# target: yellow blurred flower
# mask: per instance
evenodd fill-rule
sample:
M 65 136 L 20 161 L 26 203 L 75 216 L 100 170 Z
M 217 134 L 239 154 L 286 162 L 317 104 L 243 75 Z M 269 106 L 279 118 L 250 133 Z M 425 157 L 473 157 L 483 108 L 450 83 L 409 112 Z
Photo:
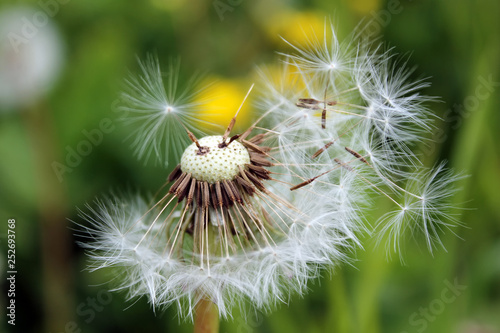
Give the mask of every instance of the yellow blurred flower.
M 223 128 L 227 126 L 243 101 L 250 85 L 235 79 L 217 78 L 211 77 L 201 84 L 202 87 L 207 86 L 206 82 L 213 82 L 208 89 L 202 89 L 196 96 L 196 102 L 202 103 L 204 109 L 201 113 L 203 122 L 210 122 Z M 249 111 L 251 108 L 251 102 L 252 96 L 250 95 L 240 111 L 238 115 L 234 133 L 238 132 L 238 128 L 244 128 L 249 119 Z

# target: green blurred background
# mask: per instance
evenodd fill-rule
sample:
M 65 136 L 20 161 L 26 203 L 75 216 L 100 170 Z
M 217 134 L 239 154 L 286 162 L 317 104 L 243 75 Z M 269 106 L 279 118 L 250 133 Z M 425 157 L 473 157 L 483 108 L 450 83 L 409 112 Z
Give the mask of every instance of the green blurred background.
M 275 0 L 158 0 L 132 1 L 110 0 L 60 0 L 53 19 L 64 42 L 64 67 L 52 91 L 29 106 L 0 112 L 0 274 L 2 286 L 0 327 L 6 330 L 27 332 L 191 332 L 192 324 L 179 321 L 174 307 L 154 313 L 144 299 L 127 303 L 123 293 L 110 293 L 109 275 L 84 271 L 88 262 L 82 250 L 76 245 L 70 220 L 79 221 L 76 210 L 113 189 L 131 189 L 154 194 L 170 171 L 160 166 L 136 160 L 126 138 L 130 129 L 116 122 L 115 101 L 128 71 L 138 72 L 136 58 L 155 51 L 163 64 L 180 57 L 182 78 L 200 72 L 218 81 L 218 93 L 226 98 L 219 101 L 221 109 L 234 110 L 255 77 L 254 66 L 278 62 L 276 52 L 289 50 L 278 36 L 300 43 L 305 42 L 302 28 L 322 31 L 325 18 L 333 20 L 340 37 L 346 36 L 362 21 L 373 38 L 380 38 L 400 54 L 409 55 L 409 67 L 418 66 L 413 78 L 431 77 L 432 85 L 424 93 L 441 97 L 441 102 L 430 105 L 433 111 L 445 120 L 438 122 L 433 137 L 437 144 L 422 147 L 424 162 L 428 166 L 447 158 L 453 169 L 472 175 L 461 182 L 462 189 L 455 200 L 470 209 L 462 211 L 460 218 L 466 227 L 456 229 L 457 237 L 449 233 L 442 239 L 448 251 L 438 250 L 431 256 L 423 244 L 407 243 L 404 254 L 405 266 L 396 257 L 388 261 L 383 247 L 378 247 L 367 237 L 352 266 L 339 267 L 310 284 L 310 292 L 304 297 L 293 297 L 289 305 L 280 305 L 271 314 L 251 313 L 245 318 L 236 310 L 234 319 L 221 323 L 221 332 L 434 332 L 487 333 L 500 331 L 500 135 L 500 93 L 500 2 L 496 0 L 383 1 L 379 0 Z M 17 317 L 15 329 L 6 323 L 6 231 L 8 218 L 16 218 L 17 279 L 16 284 Z M 109 118 L 111 128 L 81 161 L 58 179 L 52 167 L 54 161 L 64 164 L 69 149 L 75 149 L 86 138 L 84 132 L 98 128 Z M 2 1 L 0 12 L 16 5 L 31 5 L 35 11 L 45 10 L 40 1 Z M 374 198 L 380 210 L 384 210 L 385 201 Z M 467 288 L 450 288 L 456 283 Z

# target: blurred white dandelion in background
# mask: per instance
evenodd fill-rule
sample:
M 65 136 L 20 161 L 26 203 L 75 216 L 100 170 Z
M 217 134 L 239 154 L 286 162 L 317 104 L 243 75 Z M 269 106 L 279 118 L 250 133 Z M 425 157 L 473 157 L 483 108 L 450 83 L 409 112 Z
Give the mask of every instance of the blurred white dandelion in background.
M 286 302 L 292 293 L 305 293 L 308 279 L 317 277 L 320 267 L 331 267 L 349 260 L 354 249 L 361 245 L 358 235 L 370 229 L 363 219 L 369 209 L 371 193 L 377 193 L 394 203 L 395 209 L 381 218 L 374 238 L 388 233 L 397 250 L 401 235 L 421 231 L 431 251 L 443 230 L 457 225 L 446 201 L 453 192 L 454 175 L 441 166 L 433 170 L 426 170 L 418 164 L 412 148 L 432 126 L 430 112 L 425 105 L 431 98 L 421 95 L 420 89 L 427 86 L 426 82 L 408 82 L 408 72 L 400 63 L 391 63 L 391 55 L 358 40 L 339 43 L 333 29 L 325 32 L 325 40 L 311 42 L 309 48 L 294 47 L 296 53 L 286 57 L 280 73 L 262 69 L 263 82 L 258 84 L 260 99 L 255 108 L 254 120 L 246 131 L 231 133 L 237 116 L 217 136 L 197 137 L 191 131 L 204 124 L 197 121 L 197 107 L 186 101 L 185 107 L 171 100 L 158 76 L 159 68 L 155 58 L 141 64 L 143 75 L 131 81 L 134 90 L 129 94 L 130 106 L 127 110 L 138 113 L 148 125 L 138 129 L 138 145 L 159 141 L 172 146 L 180 135 L 191 140 L 181 155 L 171 156 L 180 162 L 167 178 L 171 187 L 151 204 L 137 196 L 110 196 L 82 216 L 91 224 L 82 231 L 90 240 L 81 242 L 94 262 L 92 269 L 115 267 L 123 270 L 121 289 L 128 290 L 128 297 L 146 296 L 155 308 L 177 304 L 181 315 L 190 318 L 197 303 L 206 300 L 215 303 L 221 316 L 230 316 L 233 307 L 247 301 L 259 309 L 268 309 L 278 302 Z M 167 105 L 175 105 L 178 116 L 167 121 L 156 115 Z
M 21 119 L 24 128 L 20 137 L 26 135 L 31 150 L 29 168 L 36 180 L 30 184 L 37 202 L 36 218 L 39 238 L 40 255 L 43 267 L 41 276 L 43 295 L 41 302 L 44 314 L 45 331 L 55 331 L 73 319 L 73 292 L 70 256 L 72 243 L 70 233 L 66 226 L 65 214 L 66 208 L 65 200 L 67 196 L 64 186 L 55 177 L 51 177 L 51 165 L 58 157 L 59 144 L 54 140 L 57 136 L 53 122 L 53 114 L 50 101 L 46 101 L 45 97 L 51 90 L 62 72 L 64 61 L 64 41 L 55 22 L 51 18 L 55 13 L 50 14 L 39 7 L 13 6 L 0 9 L 0 113 L 7 111 L 23 111 Z M 18 142 L 14 149 L 24 149 L 24 144 Z
M 44 12 L 27 7 L 10 7 L 0 11 L 0 108 L 5 110 L 29 106 L 45 94 L 49 92 L 62 70 L 64 59 L 64 45 L 57 27 Z

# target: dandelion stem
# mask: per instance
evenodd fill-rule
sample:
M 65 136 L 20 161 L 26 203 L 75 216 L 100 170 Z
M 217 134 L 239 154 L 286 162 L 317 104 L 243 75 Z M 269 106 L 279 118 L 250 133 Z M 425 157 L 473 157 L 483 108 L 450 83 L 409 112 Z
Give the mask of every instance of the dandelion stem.
M 70 310 L 74 308 L 73 301 L 73 280 L 71 262 L 71 243 L 65 219 L 66 211 L 66 200 L 67 194 L 61 180 L 57 182 L 51 167 L 51 162 L 62 158 L 57 155 L 56 142 L 54 136 L 54 124 L 51 111 L 42 100 L 24 111 L 23 118 L 27 133 L 30 139 L 34 164 L 34 172 L 36 173 L 38 182 L 34 188 L 38 188 L 37 197 L 38 205 L 37 210 L 40 232 L 41 255 L 43 272 L 42 279 L 44 293 L 45 331 L 56 331 L 75 318 Z
M 212 302 L 205 299 L 201 299 L 196 306 L 195 314 L 194 329 L 193 333 L 215 333 L 219 332 L 219 318 L 218 311 L 216 305 Z

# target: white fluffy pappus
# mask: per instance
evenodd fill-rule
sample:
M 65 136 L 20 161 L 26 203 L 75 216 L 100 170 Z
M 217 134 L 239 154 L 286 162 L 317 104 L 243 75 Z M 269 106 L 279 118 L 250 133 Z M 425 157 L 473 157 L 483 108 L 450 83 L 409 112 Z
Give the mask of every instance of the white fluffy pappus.
M 189 142 L 189 138 L 184 135 L 178 135 L 186 128 L 197 135 L 204 135 L 207 128 L 215 128 L 214 124 L 204 121 L 200 115 L 199 109 L 207 110 L 204 105 L 205 101 L 198 97 L 202 91 L 194 89 L 199 86 L 200 76 L 194 76 L 180 87 L 179 80 L 180 61 L 170 61 L 167 72 L 162 72 L 157 57 L 149 54 L 145 61 L 138 60 L 140 71 L 139 75 L 130 74 L 125 83 L 125 87 L 121 97 L 122 120 L 133 128 L 129 137 L 132 141 L 132 145 L 138 158 L 147 161 L 152 157 L 155 161 L 167 166 L 172 156 L 179 157 Z
M 291 293 L 305 293 L 309 279 L 318 277 L 321 267 L 332 267 L 348 261 L 357 247 L 363 247 L 357 235 L 371 230 L 364 217 L 375 193 L 394 203 L 395 210 L 386 214 L 378 221 L 373 237 L 388 235 L 398 251 L 398 240 L 406 231 L 423 233 L 430 250 L 439 239 L 441 229 L 456 226 L 447 201 L 453 192 L 455 177 L 441 165 L 428 172 L 419 167 L 407 141 L 421 141 L 419 134 L 431 129 L 429 111 L 424 104 L 431 99 L 417 92 L 427 83 L 405 83 L 409 76 L 404 68 L 394 69 L 387 54 L 351 41 L 347 44 L 352 50 L 344 51 L 336 38 L 328 39 L 325 32 L 325 41 L 311 44 L 312 50 L 294 48 L 298 54 L 288 56 L 278 74 L 262 68 L 263 81 L 253 123 L 242 133 L 231 133 L 238 111 L 226 130 L 211 138 L 198 138 L 189 130 L 199 127 L 196 104 L 174 104 L 165 90 L 157 60 L 151 58 L 141 65 L 142 75 L 128 82 L 132 90 L 127 93 L 129 115 L 143 123 L 137 130 L 140 157 L 152 153 L 165 158 L 159 142 L 163 140 L 166 146 L 178 146 L 178 136 L 189 140 L 183 148 L 188 158 L 177 157 L 178 164 L 167 178 L 169 188 L 149 202 L 136 195 L 119 196 L 112 195 L 80 215 L 91 224 L 82 228 L 83 244 L 93 261 L 92 270 L 113 266 L 122 271 L 119 289 L 127 290 L 129 298 L 146 296 L 154 307 L 176 304 L 182 317 L 192 318 L 195 306 L 201 300 L 209 300 L 216 304 L 221 317 L 231 316 L 231 309 L 247 302 L 259 309 L 269 309 L 278 302 L 287 302 Z M 333 81 L 331 73 L 325 74 L 325 60 L 342 64 L 342 79 Z M 240 165 L 242 149 L 248 153 L 249 164 Z M 174 92 L 175 78 L 167 81 L 167 89 Z M 404 132 L 412 124 L 417 128 L 408 135 Z M 173 108 L 170 113 L 164 111 L 167 104 Z M 224 172 L 233 167 L 235 172 Z

